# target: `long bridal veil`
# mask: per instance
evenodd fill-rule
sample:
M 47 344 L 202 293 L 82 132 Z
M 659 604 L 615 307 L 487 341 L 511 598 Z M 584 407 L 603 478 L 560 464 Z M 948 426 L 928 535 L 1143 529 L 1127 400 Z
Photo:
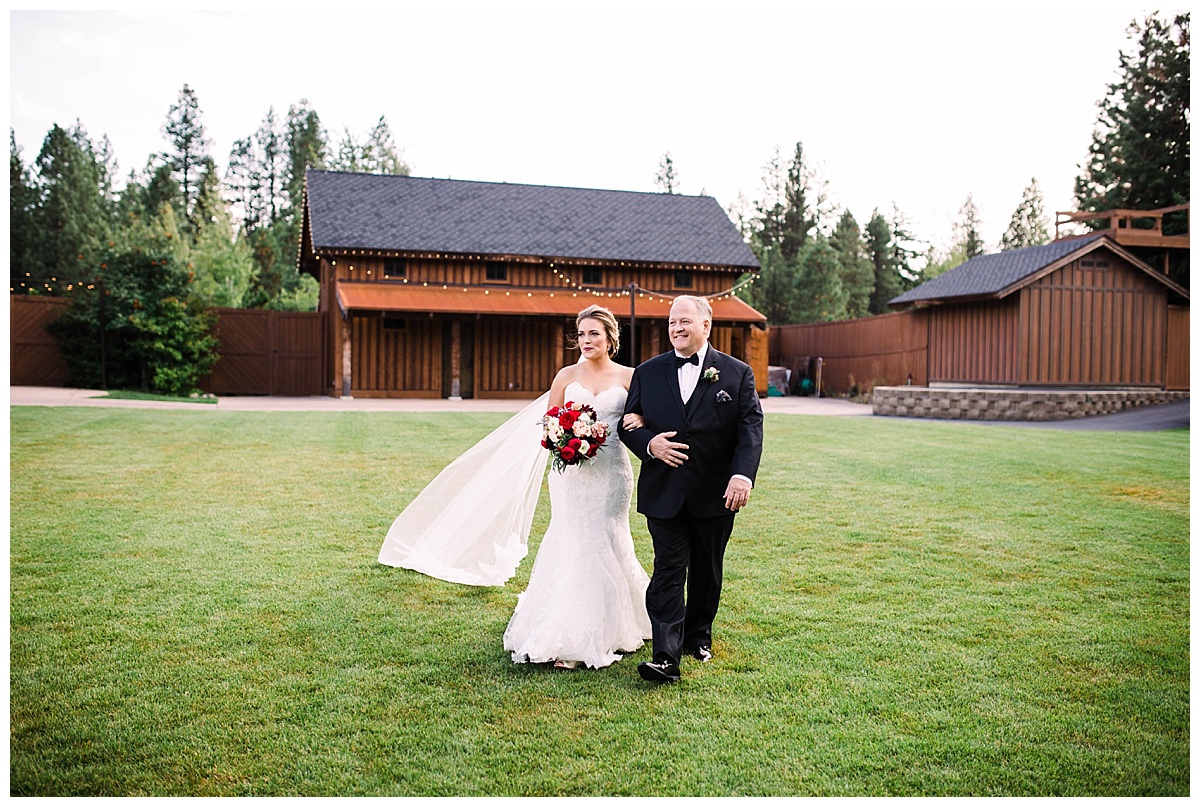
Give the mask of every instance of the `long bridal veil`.
M 481 586 L 500 586 L 513 576 L 528 550 L 527 542 L 549 454 L 541 445 L 542 433 L 540 418 L 545 413 L 550 395 L 546 392 L 448 465 L 395 519 L 379 552 L 379 563 L 414 570 L 446 581 Z

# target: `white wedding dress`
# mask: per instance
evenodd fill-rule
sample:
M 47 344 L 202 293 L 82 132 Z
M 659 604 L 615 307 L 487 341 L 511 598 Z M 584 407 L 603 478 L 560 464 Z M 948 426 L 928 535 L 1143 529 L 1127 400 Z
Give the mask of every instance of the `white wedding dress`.
M 527 588 L 521 595 L 504 635 L 504 646 L 515 662 L 539 663 L 560 660 L 579 661 L 593 668 L 605 667 L 638 648 L 651 637 L 651 627 L 644 600 L 649 578 L 636 557 L 629 525 L 633 478 L 630 458 L 615 432 L 626 402 L 626 390 L 618 384 L 595 395 L 574 381 L 566 387 L 565 400 L 590 404 L 610 428 L 611 438 L 593 460 L 550 473 L 551 522 L 539 548 Z

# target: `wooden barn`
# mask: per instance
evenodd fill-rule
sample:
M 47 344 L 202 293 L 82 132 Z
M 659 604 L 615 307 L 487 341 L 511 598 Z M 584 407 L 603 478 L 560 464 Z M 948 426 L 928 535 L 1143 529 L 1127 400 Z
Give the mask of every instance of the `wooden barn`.
M 897 309 L 918 308 L 928 320 L 928 385 L 1075 387 L 1141 387 L 1174 389 L 1187 388 L 1189 296 L 1185 289 L 1103 234 L 977 257 L 889 301 Z
M 756 275 L 759 264 L 717 201 L 705 197 L 320 171 L 307 172 L 299 268 L 319 280 L 325 393 L 336 396 L 371 397 L 530 398 L 548 388 L 558 368 L 578 357 L 566 346 L 577 312 L 594 303 L 609 307 L 622 323 L 621 363 L 635 364 L 669 348 L 665 324 L 672 298 L 681 294 L 710 295 L 714 311 L 713 345 L 752 364 L 763 386 L 767 375 L 765 317 L 729 292 L 742 277 Z

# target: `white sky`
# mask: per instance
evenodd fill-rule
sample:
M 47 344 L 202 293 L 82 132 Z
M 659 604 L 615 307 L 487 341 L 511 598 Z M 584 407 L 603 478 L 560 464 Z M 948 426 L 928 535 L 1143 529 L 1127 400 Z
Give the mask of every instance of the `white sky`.
M 786 159 L 798 140 L 827 182 L 833 202 L 865 224 L 873 210 L 899 206 L 919 239 L 945 244 L 957 212 L 970 192 L 982 214 L 985 239 L 993 250 L 1031 177 L 1039 179 L 1050 212 L 1073 209 L 1073 182 L 1090 143 L 1100 99 L 1115 76 L 1119 50 L 1132 51 L 1125 27 L 1153 9 L 1136 3 L 998 3 L 976 9 L 967 4 L 831 3 L 821 5 L 744 3 L 643 8 L 619 4 L 498 10 L 379 10 L 307 11 L 299 7 L 254 11 L 13 11 L 10 15 L 10 122 L 26 163 L 32 162 L 49 127 L 81 120 L 93 138 L 109 135 L 123 176 L 168 146 L 160 128 L 185 82 L 196 91 L 214 155 L 223 172 L 233 142 L 256 131 L 271 105 L 282 118 L 290 104 L 307 97 L 333 140 L 348 126 L 359 138 L 384 114 L 415 176 L 650 191 L 663 152 L 672 153 L 683 194 L 709 193 L 728 209 L 741 191 L 751 202 L 762 197 L 762 169 L 777 145 Z

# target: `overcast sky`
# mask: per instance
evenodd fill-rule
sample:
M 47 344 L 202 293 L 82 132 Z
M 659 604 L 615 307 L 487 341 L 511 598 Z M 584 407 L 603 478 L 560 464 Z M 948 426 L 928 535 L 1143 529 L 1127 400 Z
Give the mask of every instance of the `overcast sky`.
M 741 193 L 751 202 L 762 198 L 762 170 L 777 145 L 787 158 L 798 140 L 828 185 L 832 201 L 865 224 L 874 209 L 898 207 L 923 241 L 948 242 L 952 221 L 970 192 L 981 211 L 988 246 L 994 249 L 1031 176 L 1039 180 L 1050 212 L 1073 209 L 1073 182 L 1090 143 L 1099 101 L 1116 75 L 1119 50 L 1133 51 L 1125 27 L 1153 9 L 1136 3 L 998 3 L 975 9 L 970 4 L 830 3 L 819 6 L 741 2 L 646 11 L 620 4 L 560 10 L 530 4 L 510 10 L 355 10 L 352 2 L 339 11 L 158 12 L 12 11 L 10 18 L 10 123 L 27 164 L 33 160 L 49 127 L 81 121 L 94 138 L 108 134 L 124 176 L 167 147 L 161 127 L 185 82 L 196 91 L 213 153 L 223 172 L 234 140 L 254 133 L 271 105 L 281 117 L 302 97 L 317 111 L 332 140 L 348 126 L 360 139 L 383 114 L 416 176 L 650 191 L 663 152 L 673 156 L 682 193 L 712 195 L 727 209 Z

